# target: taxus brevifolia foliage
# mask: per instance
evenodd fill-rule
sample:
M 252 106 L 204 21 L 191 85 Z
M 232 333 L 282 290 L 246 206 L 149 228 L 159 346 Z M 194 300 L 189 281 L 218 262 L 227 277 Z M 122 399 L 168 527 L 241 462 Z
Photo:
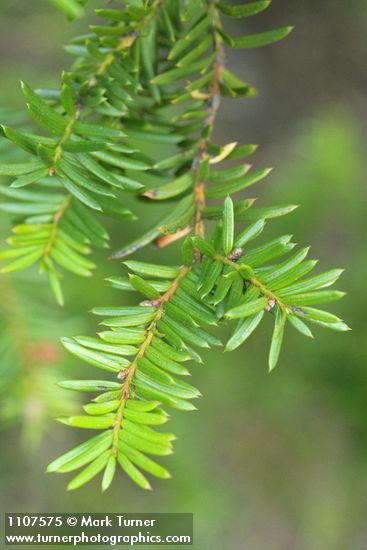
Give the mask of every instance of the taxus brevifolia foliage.
M 228 352 L 240 346 L 269 314 L 275 321 L 270 343 L 269 370 L 275 369 L 279 356 L 286 326 L 291 325 L 305 336 L 312 337 L 310 324 L 342 331 L 348 328 L 338 317 L 314 306 L 340 299 L 344 293 L 329 288 L 341 275 L 339 268 L 310 276 L 317 261 L 307 259 L 308 248 L 296 250 L 289 234 L 257 245 L 256 240 L 271 219 L 290 213 L 295 205 L 254 206 L 255 198 L 244 198 L 242 191 L 267 177 L 270 168 L 253 169 L 247 160 L 257 146 L 234 143 L 218 145 L 212 139 L 221 97 L 253 96 L 256 90 L 230 71 L 226 64 L 225 48 L 251 48 L 271 44 L 289 35 L 291 27 L 232 37 L 225 31 L 227 18 L 245 18 L 264 11 L 271 2 L 261 0 L 237 5 L 209 0 L 126 0 L 96 11 L 105 24 L 92 25 L 90 34 L 74 39 L 66 49 L 77 58 L 71 70 L 62 76 L 61 89 L 34 91 L 27 83 L 22 85 L 29 112 L 43 133 L 2 126 L 3 135 L 28 153 L 28 159 L 20 164 L 0 164 L 0 174 L 14 178 L 10 186 L 0 187 L 6 198 L 0 208 L 23 217 L 8 242 L 12 246 L 0 255 L 6 273 L 37 263 L 46 272 L 57 301 L 62 304 L 61 271 L 66 270 L 81 276 L 90 276 L 95 265 L 87 256 L 95 246 L 108 246 L 108 235 L 97 214 L 134 219 L 134 214 L 124 204 L 128 193 L 152 204 L 167 201 L 167 212 L 145 233 L 115 252 L 113 258 L 123 258 L 129 275 L 109 279 L 117 290 L 137 293 L 137 306 L 95 308 L 94 313 L 102 318 L 103 329 L 96 338 L 84 336 L 63 339 L 64 346 L 80 359 L 110 373 L 97 380 L 66 380 L 59 384 L 66 389 L 96 394 L 84 407 L 85 415 L 60 418 L 61 423 L 100 432 L 49 464 L 48 472 L 79 472 L 67 486 L 75 490 L 102 472 L 102 490 L 106 490 L 113 481 L 117 464 L 140 488 L 151 488 L 145 473 L 164 479 L 171 476 L 156 457 L 171 454 L 174 435 L 158 428 L 168 420 L 167 407 L 187 411 L 195 409 L 193 402 L 201 393 L 185 380 L 192 363 L 201 362 L 200 349 L 221 345 L 213 329 L 220 323 L 231 323 L 232 334 L 225 348 Z M 151 264 L 127 257 L 152 242 L 161 248 L 183 238 L 180 265 Z M 215 227 L 207 238 L 207 220 Z
M 18 281 L 12 280 L 11 275 L 3 274 L 0 278 L 0 324 L 1 328 L 0 339 L 1 358 L 0 365 L 0 423 L 3 428 L 21 426 L 21 441 L 25 448 L 34 451 L 38 448 L 44 434 L 50 425 L 50 419 L 59 414 L 71 414 L 76 405 L 76 394 L 66 394 L 56 385 L 62 371 L 64 355 L 56 345 L 55 340 L 62 331 L 76 330 L 74 319 L 60 319 L 57 309 L 43 302 L 43 286 L 41 281 L 32 279 L 32 274 Z M 1 120 L 9 124 L 24 123 L 23 114 L 1 109 L 0 114 Z M 0 162 L 5 162 L 9 157 L 11 144 L 6 140 L 0 138 Z

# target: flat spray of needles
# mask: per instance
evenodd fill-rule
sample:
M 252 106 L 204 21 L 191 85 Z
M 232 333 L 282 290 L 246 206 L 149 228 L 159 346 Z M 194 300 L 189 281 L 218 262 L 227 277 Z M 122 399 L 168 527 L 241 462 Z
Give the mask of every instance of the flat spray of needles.
M 307 259 L 309 248 L 296 249 L 289 235 L 256 242 L 272 219 L 292 213 L 294 205 L 255 206 L 255 198 L 244 198 L 243 192 L 266 177 L 270 168 L 253 169 L 247 160 L 257 149 L 254 145 L 231 143 L 219 145 L 211 139 L 222 97 L 231 98 L 253 96 L 256 90 L 231 72 L 226 62 L 226 48 L 251 48 L 269 45 L 286 37 L 293 28 L 289 27 L 232 37 L 225 31 L 228 19 L 252 17 L 269 7 L 270 1 L 260 0 L 234 5 L 224 0 L 124 0 L 107 9 L 96 10 L 101 24 L 91 25 L 90 34 L 75 38 L 65 49 L 76 58 L 70 71 L 62 73 L 60 89 L 35 91 L 26 83 L 21 84 L 28 111 L 39 131 L 2 126 L 2 135 L 25 152 L 24 163 L 0 164 L 0 175 L 13 178 L 0 191 L 4 198 L 0 211 L 16 215 L 18 221 L 8 242 L 10 247 L 0 253 L 3 274 L 38 265 L 40 272 L 46 274 L 58 304 L 64 304 L 61 277 L 66 271 L 81 277 L 91 276 L 96 264 L 88 257 L 95 247 L 109 247 L 109 238 L 102 219 L 136 220 L 136 216 L 125 204 L 128 194 L 141 199 L 158 219 L 151 229 L 113 253 L 112 259 L 124 258 L 124 275 L 108 279 L 118 293 L 132 292 L 136 297 L 136 306 L 98 307 L 92 313 L 103 318 L 104 329 L 96 337 L 84 336 L 63 339 L 64 347 L 83 361 L 103 370 L 102 379 L 69 380 L 58 383 L 63 389 L 92 394 L 92 401 L 84 406 L 85 415 L 58 418 L 65 425 L 99 432 L 52 462 L 47 471 L 65 473 L 80 471 L 69 482 L 68 489 L 77 489 L 102 472 L 102 490 L 106 490 L 113 481 L 117 465 L 142 489 L 151 489 L 147 474 L 165 479 L 171 475 L 159 462 L 159 457 L 171 454 L 175 435 L 156 429 L 170 419 L 165 409 L 193 410 L 200 391 L 186 381 L 191 364 L 202 362 L 199 350 L 223 345 L 216 335 L 216 327 L 224 323 L 231 326 L 231 334 L 224 351 L 232 351 L 244 343 L 266 316 L 271 316 L 274 328 L 270 340 L 269 369 L 273 371 L 279 359 L 284 333 L 289 326 L 312 339 L 310 325 L 341 331 L 349 330 L 340 318 L 314 306 L 340 299 L 344 293 L 329 288 L 343 272 L 338 268 L 310 276 L 317 261 Z M 181 240 L 181 257 L 176 265 L 153 264 L 134 259 L 141 249 L 153 242 L 160 249 Z M 85 2 L 66 0 L 54 2 L 71 17 L 80 16 Z M 167 202 L 166 215 L 155 215 L 155 204 Z

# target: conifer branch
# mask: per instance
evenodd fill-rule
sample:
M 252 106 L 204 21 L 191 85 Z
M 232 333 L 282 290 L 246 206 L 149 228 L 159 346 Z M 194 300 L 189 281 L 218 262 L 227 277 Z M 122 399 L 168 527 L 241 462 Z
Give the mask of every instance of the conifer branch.
M 200 396 L 200 391 L 179 378 L 190 373 L 182 362 L 202 360 L 196 349 L 222 345 L 210 329 L 221 323 L 235 323 L 225 349 L 230 352 L 245 342 L 268 313 L 275 321 L 269 349 L 269 371 L 274 369 L 279 359 L 285 332 L 290 324 L 304 336 L 313 337 L 309 324 L 338 331 L 348 331 L 348 326 L 335 315 L 313 306 L 339 300 L 345 293 L 329 289 L 343 272 L 339 268 L 309 276 L 317 261 L 307 259 L 308 247 L 294 252 L 290 234 L 251 245 L 262 234 L 268 220 L 292 213 L 296 205 L 255 206 L 255 197 L 235 198 L 270 174 L 270 168 L 253 169 L 246 159 L 255 152 L 257 146 L 232 143 L 217 145 L 212 135 L 222 97 L 253 97 L 255 89 L 231 72 L 225 62 L 225 48 L 252 48 L 275 43 L 290 34 L 291 27 L 232 37 L 226 31 L 221 17 L 245 18 L 264 11 L 271 3 L 260 0 L 240 5 L 209 0 L 125 0 L 122 8 L 96 10 L 106 25 L 91 25 L 92 35 L 75 38 L 67 48 L 77 59 L 70 72 L 63 75 L 61 90 L 34 92 L 27 84 L 22 87 L 33 120 L 50 134 L 46 137 L 3 126 L 3 135 L 29 155 L 23 164 L 0 164 L 0 175 L 16 178 L 10 187 L 0 187 L 0 192 L 12 200 L 0 205 L 0 210 L 26 216 L 8 241 L 13 247 L 0 253 L 0 260 L 11 260 L 1 271 L 16 271 L 40 261 L 59 303 L 63 301 L 57 265 L 82 276 L 90 276 L 95 264 L 84 257 L 91 252 L 90 245 L 107 246 L 108 237 L 95 212 L 124 219 L 135 217 L 124 205 L 125 196 L 132 193 L 149 205 L 152 216 L 158 219 L 148 231 L 120 248 L 112 258 L 125 258 L 154 242 L 160 249 L 182 238 L 181 261 L 177 267 L 130 260 L 125 262 L 130 276 L 109 279 L 116 289 L 142 294 L 145 299 L 136 306 L 96 308 L 92 312 L 105 318 L 102 323 L 106 328 L 95 338 L 84 336 L 63 339 L 64 347 L 82 360 L 113 375 L 114 379 L 92 380 L 69 380 L 59 383 L 64 389 L 98 394 L 84 408 L 86 415 L 59 418 L 65 425 L 102 431 L 52 462 L 47 471 L 65 473 L 82 468 L 67 488 L 78 489 L 103 470 L 102 491 L 112 484 L 117 464 L 140 487 L 150 490 L 150 484 L 142 471 L 164 479 L 170 477 L 168 471 L 146 455 L 164 456 L 171 453 L 174 435 L 153 429 L 169 420 L 163 406 L 188 411 L 196 409 L 190 401 Z M 154 216 L 154 203 L 167 202 L 167 215 Z M 207 221 L 216 221 L 214 233 L 208 238 L 204 227 Z
M 151 11 L 133 26 L 133 31 L 125 35 L 119 40 L 117 45 L 112 52 L 109 52 L 99 64 L 95 72 L 95 76 L 92 77 L 89 82 L 89 88 L 92 88 L 96 86 L 99 78 L 106 74 L 109 67 L 116 61 L 117 55 L 126 49 L 131 48 L 139 36 L 142 30 L 159 15 L 157 14 L 164 4 L 164 0 L 152 0 Z
M 145 337 L 135 357 L 127 369 L 121 369 L 117 377 L 123 381 L 121 389 L 121 402 L 119 406 L 113 426 L 113 431 L 112 452 L 117 457 L 120 432 L 123 427 L 123 415 L 127 400 L 131 398 L 132 394 L 132 386 L 134 382 L 134 378 L 138 367 L 139 360 L 143 359 L 149 346 L 151 345 L 153 337 L 159 333 L 158 324 L 164 314 L 164 306 L 175 294 L 179 286 L 180 280 L 186 276 L 192 267 L 184 266 L 165 293 L 149 303 L 157 309 L 151 322 L 146 331 Z
M 213 255 L 213 259 L 222 263 L 227 266 L 232 270 L 239 273 L 245 282 L 259 289 L 262 295 L 266 297 L 268 301 L 266 307 L 268 311 L 277 305 L 282 311 L 287 311 L 286 305 L 281 300 L 281 299 L 256 277 L 254 276 L 254 272 L 251 266 L 240 262 L 240 260 L 243 250 L 241 249 L 236 249 L 230 252 L 229 257 L 227 257 L 217 253 Z M 237 257 L 235 262 L 232 258 L 234 254 Z

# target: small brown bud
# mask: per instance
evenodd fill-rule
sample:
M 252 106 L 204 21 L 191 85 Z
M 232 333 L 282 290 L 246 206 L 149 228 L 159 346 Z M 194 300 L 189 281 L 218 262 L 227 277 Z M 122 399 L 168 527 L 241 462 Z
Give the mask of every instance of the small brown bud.
M 267 305 L 265 308 L 266 311 L 269 311 L 274 308 L 276 304 L 276 300 L 272 297 L 269 297 Z
M 243 253 L 243 249 L 241 248 L 234 248 L 228 255 L 228 259 L 234 262 L 237 262 L 240 258 Z

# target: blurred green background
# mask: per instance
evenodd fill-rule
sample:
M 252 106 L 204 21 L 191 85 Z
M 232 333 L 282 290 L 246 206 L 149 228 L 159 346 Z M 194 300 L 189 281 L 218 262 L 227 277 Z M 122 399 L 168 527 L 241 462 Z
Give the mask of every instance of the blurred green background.
M 119 476 L 109 493 L 101 497 L 97 480 L 76 493 L 65 493 L 65 477 L 43 475 L 48 461 L 77 442 L 83 435 L 40 416 L 38 399 L 52 402 L 45 416 L 64 407 L 78 408 L 54 392 L 54 380 L 86 375 L 85 368 L 70 357 L 62 357 L 57 336 L 95 331 L 97 321 L 84 313 L 95 305 L 119 304 L 125 298 L 102 282 L 105 276 L 121 272 L 121 265 L 107 261 L 107 253 L 100 255 L 101 268 L 91 281 L 67 277 L 67 305 L 59 311 L 36 275 L 21 275 L 10 282 L 11 290 L 0 280 L 1 305 L 4 310 L 11 291 L 18 306 L 11 302 L 5 317 L 16 326 L 25 319 L 39 344 L 49 346 L 32 359 L 30 394 L 37 374 L 50 378 L 24 406 L 24 389 L 16 396 L 29 426 L 26 433 L 9 417 L 1 433 L 0 506 L 3 512 L 96 512 L 171 511 L 194 512 L 196 549 L 220 550 L 227 548 L 253 550 L 360 550 L 367 548 L 367 374 L 366 295 L 367 261 L 365 252 L 367 210 L 365 148 L 367 122 L 365 61 L 367 52 L 367 4 L 363 1 L 336 2 L 332 0 L 278 0 L 264 15 L 246 21 L 246 29 L 255 31 L 291 23 L 297 28 L 283 44 L 255 51 L 230 53 L 228 62 L 243 78 L 260 89 L 257 99 L 224 101 L 216 131 L 217 142 L 238 141 L 262 144 L 255 158 L 256 165 L 273 165 L 277 169 L 256 192 L 262 205 L 288 202 L 302 205 L 292 216 L 269 223 L 267 238 L 291 231 L 301 245 L 312 244 L 312 257 L 321 259 L 322 268 L 346 267 L 340 286 L 349 295 L 332 309 L 347 320 L 353 331 L 342 334 L 315 329 L 316 341 L 309 341 L 289 329 L 278 369 L 268 376 L 266 358 L 271 327 L 265 324 L 245 346 L 229 356 L 215 351 L 206 354 L 206 366 L 196 367 L 193 378 L 203 394 L 197 413 L 173 415 L 172 427 L 179 437 L 175 454 L 166 461 L 174 476 L 170 482 L 156 482 L 152 495 L 139 490 L 125 477 Z M 45 0 L 0 0 L 0 107 L 21 107 L 20 78 L 39 88 L 57 84 L 61 69 L 70 66 L 70 58 L 60 47 L 77 33 L 86 31 L 88 19 L 71 24 Z M 139 230 L 131 223 L 123 227 L 111 224 L 112 243 L 116 248 Z M 177 261 L 178 248 L 162 251 L 162 260 Z M 0 221 L 2 243 L 8 233 L 9 219 Z M 33 444 L 42 424 L 46 424 L 40 447 Z M 157 258 L 152 248 L 141 255 L 142 260 Z M 232 24 L 233 32 L 244 33 L 243 23 Z M 90 8 L 102 5 L 103 1 L 89 0 Z M 144 214 L 144 226 L 152 223 Z

